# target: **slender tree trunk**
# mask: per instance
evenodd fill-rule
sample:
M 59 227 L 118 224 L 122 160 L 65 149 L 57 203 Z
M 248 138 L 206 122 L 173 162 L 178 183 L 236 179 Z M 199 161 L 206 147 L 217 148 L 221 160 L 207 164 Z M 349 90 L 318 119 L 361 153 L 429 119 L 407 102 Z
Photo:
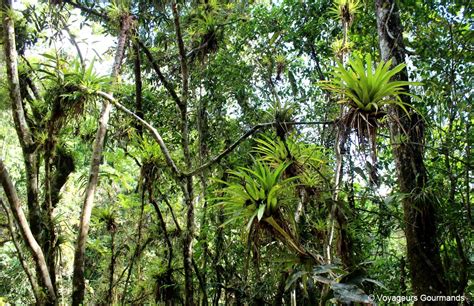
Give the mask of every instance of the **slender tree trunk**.
M 180 100 L 178 106 L 181 117 L 181 128 L 182 148 L 184 155 L 184 160 L 187 170 L 190 171 L 192 166 L 189 144 L 188 100 L 189 88 L 189 73 L 187 63 L 186 53 L 182 36 L 181 31 L 177 2 L 173 1 L 172 8 L 176 37 L 179 52 L 181 71 L 182 91 Z M 192 243 L 195 233 L 195 224 L 193 181 L 192 175 L 186 175 L 181 186 L 184 196 L 184 201 L 187 208 L 186 228 L 183 239 L 183 254 L 185 278 L 185 305 L 194 305 L 193 282 L 192 247 Z
M 43 228 L 43 233 L 38 240 L 45 255 L 51 277 L 52 284 L 56 291 L 56 278 L 55 274 L 56 266 L 56 258 L 55 245 L 56 235 L 53 220 L 52 186 L 52 174 L 53 168 L 51 164 L 52 154 L 56 143 L 54 130 L 51 125 L 48 129 L 48 137 L 45 144 L 44 161 L 44 201 L 42 206 Z
M 466 147 L 465 151 L 466 155 L 466 159 L 465 182 L 465 188 L 466 190 L 465 203 L 467 215 L 471 227 L 474 227 L 474 221 L 472 217 L 472 209 L 470 200 L 471 180 L 470 172 L 471 170 L 471 162 L 472 158 L 471 153 L 471 146 L 470 139 L 471 141 L 470 132 L 470 119 L 468 118 L 466 125 Z M 472 106 L 468 108 L 471 110 Z M 467 113 L 471 113 L 470 111 Z
M 216 280 L 216 286 L 212 304 L 215 306 L 219 305 L 223 283 L 225 282 L 223 272 L 222 265 L 220 264 L 223 248 L 224 250 L 224 230 L 222 226 L 224 224 L 225 220 L 224 208 L 220 206 L 216 213 L 215 219 L 217 231 L 215 238 L 215 251 L 213 261 L 213 265 L 215 270 Z M 224 172 L 222 178 L 223 183 L 227 181 L 229 176 L 228 172 Z
M 10 206 L 10 208 L 19 226 L 20 231 L 26 244 L 32 255 L 38 271 L 40 278 L 46 289 L 46 297 L 44 301 L 47 304 L 56 304 L 56 295 L 50 276 L 43 252 L 32 233 L 21 206 L 18 196 L 11 180 L 2 160 L 0 158 L 0 182 L 2 185 Z
M 124 305 L 126 300 L 128 288 L 130 281 L 135 261 L 138 261 L 142 246 L 141 247 L 142 234 L 142 230 L 144 221 L 145 195 L 145 190 L 143 186 L 141 188 L 141 203 L 140 216 L 137 231 L 138 233 L 137 238 L 136 247 L 131 259 L 130 258 L 130 263 L 126 278 L 121 300 L 121 304 Z M 145 185 L 148 184 L 145 180 Z M 143 172 L 143 167 L 142 170 Z
M 406 241 L 407 239 L 407 256 L 411 277 L 413 291 L 415 295 L 441 295 L 447 293 L 444 273 L 442 267 L 436 231 L 435 209 L 433 204 L 425 189 L 427 178 L 423 157 L 423 121 L 421 117 L 411 110 L 408 117 L 400 107 L 392 107 L 390 111 L 391 121 L 390 127 L 400 191 L 404 194 L 403 201 Z M 382 60 L 386 61 L 392 59 L 394 65 L 404 63 L 405 55 L 403 40 L 403 32 L 396 0 L 376 0 L 375 4 L 376 8 L 377 25 L 381 55 Z M 406 68 L 399 75 L 399 80 L 408 80 Z M 404 102 L 409 104 L 410 100 L 408 96 L 403 96 Z
M 174 286 L 172 278 L 172 268 L 173 250 L 173 246 L 167 230 L 166 223 L 157 202 L 155 200 L 153 194 L 153 188 L 149 185 L 153 182 L 145 182 L 148 186 L 149 200 L 153 206 L 158 217 L 160 226 L 164 236 L 167 247 L 168 248 L 166 253 L 168 262 L 167 265 L 167 270 L 165 276 L 165 287 L 163 291 L 163 299 L 166 303 L 168 305 L 173 303 L 172 299 L 174 294 Z
M 55 292 L 49 271 L 44 271 L 44 255 L 43 251 L 37 242 L 41 233 L 41 210 L 38 200 L 38 164 L 36 146 L 33 136 L 27 122 L 21 94 L 20 82 L 18 72 L 18 57 L 15 40 L 15 31 L 13 19 L 8 16 L 8 12 L 12 9 L 12 4 L 11 0 L 3 0 L 1 3 L 3 30 L 3 41 L 9 88 L 15 127 L 23 153 L 26 176 L 27 200 L 30 224 L 26 220 L 19 204 L 18 197 L 15 202 L 16 191 L 13 189 L 9 191 L 5 190 L 9 180 L 8 176 L 2 162 L 1 166 L 2 176 L 5 175 L 2 179 L 2 183 L 5 182 L 4 188 L 6 193 L 10 191 L 12 197 L 9 201 L 13 213 L 20 226 L 21 232 L 35 259 L 39 285 L 45 289 L 46 295 L 44 302 L 54 304 L 56 300 Z M 9 187 L 13 188 L 13 184 Z
M 136 110 L 135 112 L 139 117 L 143 119 L 144 117 L 143 107 L 142 90 L 141 66 L 140 47 L 137 41 L 133 41 L 134 64 L 135 90 L 135 101 L 136 105 L 135 106 Z M 143 132 L 143 128 L 142 124 L 138 123 L 136 128 L 139 135 L 142 136 Z
M 335 228 L 335 222 L 337 222 L 337 253 L 346 267 L 350 267 L 352 264 L 352 256 L 350 256 L 350 250 L 352 247 L 352 240 L 348 233 L 347 228 L 348 220 L 344 213 L 344 202 L 339 200 L 339 195 L 343 187 L 344 169 L 344 161 L 347 149 L 347 140 L 350 135 L 350 129 L 343 125 L 336 125 L 337 129 L 335 147 L 336 159 L 335 182 L 335 187 L 333 195 L 333 205 L 330 216 L 331 220 L 331 226 L 326 254 L 328 263 L 331 263 L 331 251 Z M 348 32 L 351 25 L 349 20 L 346 20 L 344 15 L 341 19 L 343 37 L 342 44 L 342 48 L 337 55 L 342 63 L 346 63 L 349 55 L 348 51 L 345 47 L 349 42 Z M 340 109 L 341 116 L 347 110 L 341 104 Z
M 94 197 L 98 181 L 98 175 L 107 125 L 111 110 L 111 104 L 107 102 L 104 102 L 99 121 L 99 126 L 94 143 L 92 159 L 88 184 L 80 221 L 79 233 L 76 245 L 74 260 L 73 285 L 73 305 L 79 305 L 83 304 L 85 291 L 84 266 L 85 264 L 85 252 L 86 244 L 89 228 L 90 219 L 92 211 Z
M 86 189 L 84 202 L 80 221 L 79 232 L 75 251 L 73 279 L 73 286 L 72 305 L 79 305 L 84 303 L 85 285 L 84 271 L 85 259 L 85 251 L 95 192 L 97 187 L 99 170 L 107 127 L 112 105 L 107 99 L 104 99 L 102 108 L 99 120 L 99 124 L 94 143 L 88 184 Z M 132 20 L 131 16 L 122 16 L 120 33 L 118 39 L 116 53 L 111 75 L 114 84 L 119 75 L 121 65 L 130 28 L 132 25 Z
M 16 48 L 14 22 L 3 12 L 4 46 L 5 56 L 8 80 L 12 105 L 13 116 L 15 127 L 23 153 L 26 173 L 27 191 L 27 199 L 29 219 L 32 232 L 37 240 L 41 232 L 41 211 L 38 203 L 38 165 L 35 144 L 31 131 L 26 120 L 25 112 L 23 106 L 18 70 L 18 56 Z M 7 11 L 11 9 L 11 0 L 4 0 L 2 3 L 2 10 Z
M 114 224 L 109 230 L 111 238 L 111 246 L 110 244 L 111 257 L 109 265 L 109 281 L 107 298 L 107 302 L 110 306 L 114 304 L 114 281 L 115 269 L 116 261 L 115 246 L 115 242 L 116 228 Z
M 207 233 L 209 229 L 207 209 L 207 170 L 205 170 L 200 173 L 199 177 L 201 184 L 202 191 L 201 192 L 203 206 L 202 207 L 203 211 L 201 221 L 199 240 L 202 241 L 204 255 L 202 259 L 203 260 L 202 267 L 202 283 L 207 284 L 207 265 L 209 257 L 208 258 L 209 251 L 207 239 L 208 239 Z M 208 144 L 207 146 L 209 131 L 207 113 L 208 101 L 206 97 L 200 99 L 199 103 L 198 116 L 199 153 L 200 164 L 204 164 L 208 157 Z M 203 290 L 203 306 L 207 306 L 208 304 L 207 288 L 204 285 Z M 212 95 L 213 90 L 211 87 L 210 91 Z
M 41 292 L 40 288 L 36 279 L 33 275 L 32 271 L 30 271 L 29 267 L 21 248 L 16 238 L 16 234 L 17 230 L 10 215 L 10 211 L 0 198 L 0 205 L 4 209 L 8 224 L 8 228 L 17 253 L 18 258 L 26 275 L 27 275 L 29 281 L 37 304 L 41 304 L 42 300 L 41 299 Z

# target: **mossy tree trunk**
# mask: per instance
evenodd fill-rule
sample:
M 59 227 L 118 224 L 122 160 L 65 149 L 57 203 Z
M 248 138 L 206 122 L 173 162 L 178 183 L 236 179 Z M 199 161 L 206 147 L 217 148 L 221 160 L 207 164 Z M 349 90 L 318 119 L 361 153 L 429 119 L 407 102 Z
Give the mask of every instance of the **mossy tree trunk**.
M 437 241 L 435 207 L 432 199 L 426 190 L 427 184 L 427 176 L 423 156 L 423 119 L 411 109 L 409 117 L 399 106 L 395 106 L 390 109 L 391 122 L 390 126 L 391 138 L 397 173 L 400 192 L 404 194 L 403 203 L 405 230 L 407 245 L 407 256 L 410 272 L 413 293 L 418 296 L 424 294 L 433 296 L 446 294 L 447 288 L 445 282 L 445 278 L 440 258 L 439 246 Z M 387 61 L 392 59 L 394 66 L 405 62 L 405 51 L 403 41 L 403 32 L 397 3 L 393 0 L 377 0 L 375 4 L 380 51 L 382 60 Z M 407 81 L 408 77 L 406 69 L 397 76 L 399 80 Z M 409 96 L 402 96 L 403 102 L 409 104 L 411 103 Z

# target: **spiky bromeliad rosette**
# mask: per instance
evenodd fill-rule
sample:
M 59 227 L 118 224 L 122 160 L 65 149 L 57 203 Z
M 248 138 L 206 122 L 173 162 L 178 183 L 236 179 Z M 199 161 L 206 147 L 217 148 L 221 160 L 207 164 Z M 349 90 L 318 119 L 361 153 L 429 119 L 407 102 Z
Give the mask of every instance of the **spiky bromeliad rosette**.
M 337 102 L 347 106 L 340 119 L 340 123 L 346 127 L 355 129 L 361 142 L 369 141 L 373 144 L 375 143 L 376 131 L 380 119 L 386 115 L 385 108 L 389 105 L 396 105 L 400 107 L 408 114 L 407 107 L 408 105 L 401 100 L 400 95 L 410 95 L 406 90 L 407 85 L 420 85 L 420 83 L 404 81 L 391 81 L 392 77 L 405 68 L 405 64 L 400 64 L 390 70 L 392 64 L 391 60 L 385 63 L 381 62 L 374 68 L 371 56 L 367 55 L 365 59 L 358 57 L 354 57 L 348 61 L 348 68 L 345 68 L 343 64 L 339 62 L 331 74 L 333 79 L 319 83 L 322 88 L 326 89 L 338 94 L 339 101 Z

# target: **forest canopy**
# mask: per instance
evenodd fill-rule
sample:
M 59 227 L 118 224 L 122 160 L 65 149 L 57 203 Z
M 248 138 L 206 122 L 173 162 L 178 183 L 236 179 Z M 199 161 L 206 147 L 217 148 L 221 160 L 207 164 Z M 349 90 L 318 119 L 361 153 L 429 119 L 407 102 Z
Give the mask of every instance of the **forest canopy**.
M 111 0 L 1 0 L 0 64 L 0 304 L 77 305 L 93 304 L 222 305 L 341 305 L 397 303 L 426 304 L 472 303 L 474 247 L 472 129 L 473 60 L 472 39 L 473 10 L 471 1 L 367 0 Z

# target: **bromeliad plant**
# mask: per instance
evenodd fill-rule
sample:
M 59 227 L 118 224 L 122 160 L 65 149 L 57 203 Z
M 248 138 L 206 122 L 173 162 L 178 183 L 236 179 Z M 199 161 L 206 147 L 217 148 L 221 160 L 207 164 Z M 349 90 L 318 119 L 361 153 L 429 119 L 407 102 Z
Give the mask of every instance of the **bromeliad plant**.
M 42 79 L 50 85 L 45 98 L 46 100 L 53 101 L 53 108 L 65 108 L 60 111 L 66 111 L 66 108 L 77 108 L 76 113 L 82 112 L 84 104 L 90 99 L 94 98 L 93 93 L 99 90 L 108 90 L 111 82 L 109 77 L 100 75 L 96 72 L 95 65 L 95 59 L 91 61 L 87 67 L 77 59 L 68 59 L 57 55 L 43 54 L 45 61 L 41 64 L 42 68 L 37 70 L 43 74 Z
M 400 64 L 390 70 L 392 62 L 390 60 L 384 63 L 380 62 L 375 68 L 371 56 L 367 55 L 365 59 L 358 57 L 350 59 L 348 63 L 348 68 L 345 68 L 342 63 L 337 62 L 337 66 L 332 73 L 332 80 L 320 83 L 322 88 L 329 90 L 339 95 L 339 103 L 347 106 L 339 121 L 341 125 L 350 129 L 355 129 L 358 135 L 359 141 L 363 150 L 367 141 L 369 141 L 373 161 L 375 166 L 376 160 L 376 137 L 379 120 L 385 116 L 385 107 L 391 105 L 397 106 L 404 110 L 408 116 L 409 114 L 407 108 L 409 105 L 402 101 L 400 95 L 411 95 L 406 90 L 407 86 L 412 85 L 420 85 L 420 83 L 404 81 L 391 81 L 394 76 L 405 68 L 405 64 Z
M 39 71 L 43 82 L 46 86 L 47 90 L 44 96 L 44 104 L 37 103 L 38 108 L 35 112 L 42 113 L 43 120 L 47 121 L 48 128 L 53 132 L 61 130 L 62 126 L 72 118 L 76 118 L 83 114 L 86 104 L 90 101 L 95 99 L 94 92 L 110 87 L 110 78 L 96 74 L 94 67 L 94 60 L 87 66 L 83 65 L 78 59 L 72 60 L 68 59 L 57 54 L 43 54 L 44 60 L 40 65 Z
M 258 144 L 252 151 L 258 155 L 260 159 L 269 163 L 274 167 L 286 162 L 291 164 L 284 171 L 284 177 L 297 177 L 298 187 L 314 193 L 329 181 L 330 171 L 327 165 L 324 149 L 313 144 L 307 144 L 298 140 L 294 134 L 290 134 L 284 141 L 272 134 L 267 135 L 263 134 L 259 138 L 255 140 Z
M 253 168 L 239 167 L 237 171 L 228 171 L 231 175 L 230 182 L 218 181 L 227 186 L 218 192 L 223 195 L 217 198 L 218 204 L 223 206 L 230 219 L 223 225 L 240 220 L 247 222 L 248 240 L 255 244 L 259 244 L 260 233 L 265 232 L 271 236 L 278 239 L 301 257 L 308 258 L 313 258 L 315 257 L 305 250 L 298 242 L 294 233 L 292 218 L 291 214 L 286 211 L 288 207 L 287 205 L 292 193 L 290 190 L 293 186 L 293 182 L 299 177 L 283 178 L 282 176 L 289 163 L 282 163 L 273 169 L 267 162 L 261 161 L 256 161 Z
M 239 167 L 237 171 L 229 171 L 234 180 L 230 182 L 221 182 L 228 186 L 223 190 L 225 195 L 221 199 L 221 204 L 225 205 L 225 209 L 234 216 L 230 221 L 240 218 L 245 218 L 249 217 L 248 227 L 249 229 L 254 220 L 260 221 L 264 218 L 273 217 L 277 212 L 282 203 L 280 196 L 282 191 L 286 188 L 290 188 L 292 182 L 298 178 L 295 177 L 282 179 L 282 175 L 284 171 L 289 165 L 289 163 L 283 163 L 273 170 L 267 163 L 260 161 L 256 161 L 254 168 Z
M 357 11 L 361 6 L 359 0 L 335 0 L 332 8 L 331 9 L 331 13 L 336 17 L 341 20 L 341 22 L 345 23 L 349 26 L 351 25 L 354 19 L 354 16 Z
M 339 102 L 345 104 L 358 111 L 365 113 L 375 113 L 382 110 L 384 106 L 392 104 L 398 105 L 407 112 L 405 103 L 401 100 L 400 95 L 411 95 L 404 89 L 409 85 L 419 85 L 419 83 L 404 81 L 391 81 L 391 78 L 405 68 L 405 64 L 400 64 L 390 70 L 392 62 L 390 61 L 383 63 L 379 63 L 375 69 L 370 55 L 366 55 L 365 61 L 361 57 L 356 57 L 348 61 L 349 68 L 345 68 L 339 61 L 336 68 L 332 73 L 333 79 L 327 82 L 321 83 L 322 87 L 334 92 L 340 94 L 341 98 Z

